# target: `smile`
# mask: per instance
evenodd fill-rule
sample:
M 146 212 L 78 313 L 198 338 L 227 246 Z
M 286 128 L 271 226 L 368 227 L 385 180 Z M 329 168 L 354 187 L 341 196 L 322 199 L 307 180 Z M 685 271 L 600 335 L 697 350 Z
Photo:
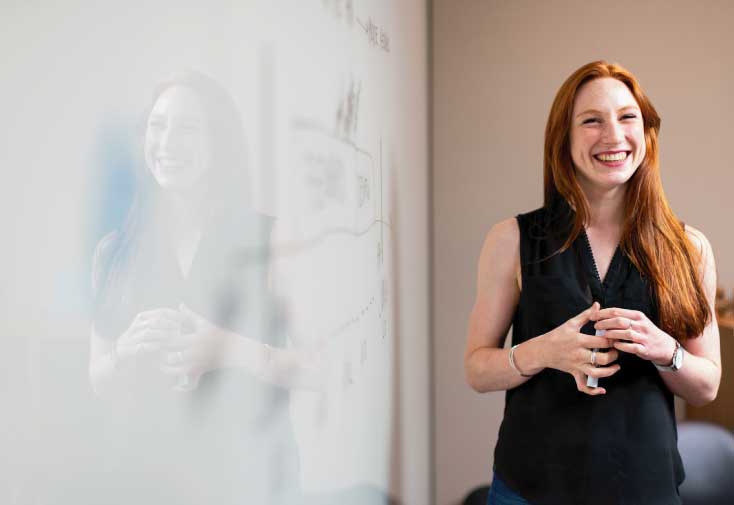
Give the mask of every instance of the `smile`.
M 601 153 L 594 155 L 594 158 L 602 162 L 619 162 L 625 160 L 629 155 L 631 151 L 620 151 L 616 152 L 609 152 Z
M 185 164 L 184 160 L 169 158 L 157 158 L 157 162 L 160 167 L 164 169 L 171 170 L 176 170 L 182 168 Z

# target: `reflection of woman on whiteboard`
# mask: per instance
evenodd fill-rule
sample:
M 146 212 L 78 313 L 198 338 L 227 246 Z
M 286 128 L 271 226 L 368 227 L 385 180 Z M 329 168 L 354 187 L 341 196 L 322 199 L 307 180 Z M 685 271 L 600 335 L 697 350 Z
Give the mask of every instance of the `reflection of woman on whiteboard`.
M 709 402 L 717 395 L 721 372 L 719 337 L 714 313 L 715 267 L 711 247 L 702 233 L 678 221 L 666 202 L 660 179 L 658 145 L 659 117 L 633 75 L 618 65 L 596 62 L 578 68 L 565 82 L 554 99 L 546 129 L 544 165 L 544 207 L 494 225 L 487 237 L 479 261 L 477 299 L 471 315 L 465 361 L 467 380 L 478 392 L 507 390 L 504 415 L 495 452 L 495 470 L 489 503 L 568 505 L 639 503 L 668 505 L 681 503 L 677 490 L 685 476 L 678 450 L 673 394 L 696 406 Z M 501 348 L 510 324 L 513 328 L 513 347 L 508 351 Z
M 308 386 L 309 378 L 303 359 L 284 348 L 282 322 L 268 289 L 267 254 L 272 221 L 249 208 L 242 125 L 232 98 L 216 82 L 200 73 L 186 72 L 158 86 L 145 128 L 145 169 L 139 175 L 139 188 L 124 226 L 103 238 L 96 249 L 94 270 L 95 312 L 91 338 L 90 375 L 92 386 L 110 406 L 105 451 L 109 457 L 107 473 L 119 476 L 119 495 L 107 490 L 123 504 L 134 498 L 145 503 L 239 503 L 281 503 L 297 485 L 297 455 L 290 428 L 287 387 L 297 384 Z M 175 482 L 164 482 L 172 472 L 179 474 Z

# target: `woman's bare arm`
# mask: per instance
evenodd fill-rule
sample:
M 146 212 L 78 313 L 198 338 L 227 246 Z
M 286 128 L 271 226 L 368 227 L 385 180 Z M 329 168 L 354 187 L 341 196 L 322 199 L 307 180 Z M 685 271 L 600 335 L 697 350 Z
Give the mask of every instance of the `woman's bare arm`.
M 110 387 L 116 371 L 117 363 L 117 359 L 115 351 L 115 341 L 103 338 L 97 334 L 93 325 L 91 326 L 90 334 L 89 380 L 93 390 L 97 394 L 102 394 Z
M 675 394 L 686 400 L 691 405 L 700 406 L 710 402 L 716 398 L 720 384 L 721 370 L 720 339 L 715 309 L 716 277 L 716 268 L 712 248 L 709 242 L 701 232 L 692 227 L 687 225 L 686 230 L 693 243 L 698 246 L 701 253 L 701 264 L 698 272 L 703 281 L 703 287 L 708 301 L 712 316 L 710 321 L 704 329 L 702 335 L 687 340 L 681 344 L 686 350 L 682 368 L 677 372 L 661 372 L 660 374 L 667 387 Z
M 485 392 L 511 389 L 529 380 L 512 368 L 509 363 L 509 349 L 502 349 L 520 296 L 520 279 L 519 228 L 516 219 L 512 218 L 496 224 L 487 234 L 480 256 L 478 268 L 476 300 L 470 316 L 465 357 L 465 370 L 467 383 L 478 392 Z M 517 348 L 514 355 L 515 363 L 522 373 L 529 375 L 537 373 L 545 367 L 543 360 L 543 346 L 539 336 L 527 341 Z

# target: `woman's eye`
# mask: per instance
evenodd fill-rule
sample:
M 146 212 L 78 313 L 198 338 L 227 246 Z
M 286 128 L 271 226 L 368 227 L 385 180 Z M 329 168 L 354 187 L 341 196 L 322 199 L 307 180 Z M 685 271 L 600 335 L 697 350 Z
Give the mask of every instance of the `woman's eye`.
M 589 124 L 597 122 L 598 124 L 599 120 L 598 118 L 588 118 L 583 121 L 582 124 Z
M 622 116 L 622 119 L 633 119 L 637 118 L 637 115 L 632 113 L 628 114 L 626 114 Z
M 183 122 L 175 124 L 175 130 L 183 134 L 197 134 L 200 130 L 200 125 L 195 122 Z

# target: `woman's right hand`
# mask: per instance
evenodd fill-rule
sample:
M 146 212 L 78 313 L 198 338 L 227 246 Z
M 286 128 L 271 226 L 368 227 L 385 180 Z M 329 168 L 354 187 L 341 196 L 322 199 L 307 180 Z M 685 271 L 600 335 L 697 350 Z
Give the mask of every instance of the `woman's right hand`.
M 610 364 L 617 360 L 619 355 L 607 338 L 581 333 L 581 329 L 587 322 L 594 320 L 600 308 L 597 301 L 592 306 L 553 330 L 546 335 L 549 343 L 547 357 L 549 367 L 571 374 L 574 378 L 579 391 L 591 395 L 605 394 L 606 390 L 601 387 L 592 388 L 586 385 L 587 376 L 599 378 L 608 377 L 620 370 L 620 364 Z M 612 348 L 607 352 L 597 352 L 595 362 L 597 366 L 591 365 L 591 355 L 594 348 L 599 349 Z
M 115 346 L 115 351 L 118 362 L 127 361 L 159 350 L 164 344 L 180 335 L 183 318 L 179 312 L 173 309 L 162 308 L 142 312 L 137 314 L 128 328 L 118 339 Z

